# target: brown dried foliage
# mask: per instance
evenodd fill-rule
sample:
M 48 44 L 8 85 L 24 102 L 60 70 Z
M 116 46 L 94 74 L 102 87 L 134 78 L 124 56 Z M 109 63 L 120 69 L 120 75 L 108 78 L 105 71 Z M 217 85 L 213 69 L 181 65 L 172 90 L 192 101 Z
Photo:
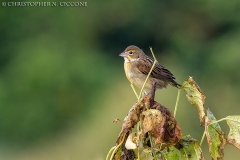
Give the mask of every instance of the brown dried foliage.
M 122 129 L 116 142 L 117 146 L 122 140 L 124 138 L 126 139 L 128 134 L 130 133 L 132 128 L 140 121 L 140 116 L 141 114 L 144 121 L 145 116 L 141 113 L 148 110 L 149 109 L 155 109 L 160 111 L 162 116 L 161 121 L 156 121 L 149 131 L 148 132 L 153 138 L 154 136 L 154 143 L 158 145 L 159 146 L 163 143 L 166 145 L 170 146 L 174 145 L 179 142 L 182 136 L 182 133 L 180 127 L 174 117 L 171 111 L 167 108 L 154 100 L 155 90 L 156 88 L 155 83 L 151 92 L 133 105 L 131 109 L 129 111 L 126 118 L 125 117 L 125 121 L 122 125 Z M 122 147 L 121 147 L 124 152 L 125 149 L 124 144 L 123 142 Z M 144 135 L 141 136 L 145 137 L 149 135 L 148 134 L 143 132 Z M 123 154 L 127 154 L 129 153 L 125 153 Z M 125 156 L 126 158 L 126 155 L 122 155 Z

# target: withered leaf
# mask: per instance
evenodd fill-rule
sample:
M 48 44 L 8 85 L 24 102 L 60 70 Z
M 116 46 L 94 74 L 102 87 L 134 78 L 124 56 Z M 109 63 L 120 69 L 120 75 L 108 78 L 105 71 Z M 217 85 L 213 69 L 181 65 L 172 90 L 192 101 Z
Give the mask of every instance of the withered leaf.
M 161 123 L 162 119 L 162 115 L 160 111 L 155 109 L 151 109 L 147 110 L 142 113 L 144 115 L 143 124 L 143 128 L 142 126 L 143 131 L 143 135 L 144 134 L 149 131 L 153 130 L 157 125 Z
M 233 145 L 240 150 L 240 116 L 227 116 L 226 119 L 228 125 L 230 129 L 228 136 L 228 143 L 232 144 Z
M 184 81 L 182 86 L 186 93 L 186 96 L 189 102 L 193 105 L 198 109 L 198 112 L 200 120 L 200 124 L 202 125 L 204 124 L 205 110 L 204 105 L 205 101 L 205 97 L 206 98 L 204 94 L 201 90 L 199 86 L 197 84 L 193 79 L 194 78 L 190 77 L 188 79 Z
M 200 146 L 199 145 L 198 141 L 194 139 L 189 136 L 184 136 L 179 142 L 179 143 L 181 147 L 179 148 L 173 147 L 173 146 L 168 149 L 164 149 L 163 152 L 164 157 L 168 160 L 168 159 L 171 160 L 204 160 L 203 154 Z
M 144 116 L 145 120 L 143 118 L 143 136 L 146 132 L 150 133 L 151 136 L 154 137 L 154 142 L 157 146 L 158 147 L 162 149 L 167 145 L 170 146 L 174 145 L 181 139 L 182 135 L 182 133 L 179 125 L 175 119 L 171 111 L 167 108 L 160 104 L 156 102 L 155 102 L 151 109 L 153 109 L 154 113 L 152 113 L 152 111 L 145 112 L 144 115 L 148 115 L 149 116 Z M 159 112 L 160 114 L 161 112 L 161 118 L 160 116 Z M 154 119 L 153 116 L 153 115 L 155 115 Z
M 207 139 L 209 150 L 211 156 L 213 160 L 222 160 L 224 156 L 224 146 L 225 146 L 227 142 L 226 137 L 224 133 L 221 129 L 220 125 L 217 123 L 210 124 L 215 121 L 216 121 L 216 119 L 210 110 L 208 108 L 207 112 L 207 116 L 205 116 L 205 131 Z

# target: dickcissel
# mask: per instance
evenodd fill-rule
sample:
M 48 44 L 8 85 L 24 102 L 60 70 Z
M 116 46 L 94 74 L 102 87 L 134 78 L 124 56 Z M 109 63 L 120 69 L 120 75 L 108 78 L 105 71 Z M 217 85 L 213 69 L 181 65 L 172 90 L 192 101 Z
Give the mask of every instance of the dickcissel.
M 141 89 L 147 77 L 148 73 L 149 73 L 154 62 L 154 60 L 145 54 L 141 49 L 136 46 L 132 45 L 130 45 L 118 56 L 120 56 L 124 58 L 124 68 L 126 75 L 127 79 L 129 80 L 131 84 Z M 169 70 L 158 63 L 156 63 L 143 90 L 145 94 L 149 93 L 152 88 L 153 81 L 157 82 L 156 83 L 156 88 L 160 89 L 165 88 L 166 88 L 168 84 L 169 84 L 175 87 L 179 88 L 181 85 L 176 82 L 174 76 Z

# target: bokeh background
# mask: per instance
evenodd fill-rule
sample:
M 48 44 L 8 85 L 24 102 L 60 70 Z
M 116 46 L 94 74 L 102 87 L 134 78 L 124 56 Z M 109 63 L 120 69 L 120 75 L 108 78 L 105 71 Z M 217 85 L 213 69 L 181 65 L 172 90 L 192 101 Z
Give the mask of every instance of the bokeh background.
M 173 72 L 180 84 L 189 76 L 193 77 L 206 95 L 206 108 L 210 108 L 218 119 L 231 115 L 239 115 L 240 65 L 240 1 L 207 0 L 197 1 L 193 0 L 126 1 L 99 1 L 87 0 L 87 7 L 1 7 L 0 12 L 0 127 L 0 159 L 9 160 L 104 160 L 110 148 L 114 145 L 121 128 L 121 123 L 113 124 L 112 120 L 116 118 L 123 120 L 131 106 L 137 101 L 125 76 L 123 69 L 123 59 L 118 56 L 127 46 L 133 44 L 138 46 L 144 50 L 146 54 L 151 55 L 148 46 L 152 46 L 159 62 Z M 182 92 L 176 117 L 182 129 L 184 135 L 190 135 L 200 141 L 204 128 L 199 126 L 197 110 L 188 103 L 183 92 Z M 156 100 L 173 111 L 177 94 L 177 89 L 170 86 L 166 89 L 157 92 Z M 240 153 L 237 149 L 229 145 L 225 149 L 225 160 L 239 160 Z M 210 159 L 205 141 L 203 147 L 205 158 Z M 228 134 L 228 128 L 225 122 L 221 122 L 222 129 Z

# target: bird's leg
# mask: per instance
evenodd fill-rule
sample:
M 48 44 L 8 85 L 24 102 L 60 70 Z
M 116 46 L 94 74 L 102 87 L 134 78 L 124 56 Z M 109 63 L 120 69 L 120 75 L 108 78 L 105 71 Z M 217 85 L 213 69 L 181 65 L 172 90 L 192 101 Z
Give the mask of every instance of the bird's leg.
M 139 98 L 139 97 L 135 89 L 133 84 L 131 82 L 131 86 L 137 98 L 138 100 Z

